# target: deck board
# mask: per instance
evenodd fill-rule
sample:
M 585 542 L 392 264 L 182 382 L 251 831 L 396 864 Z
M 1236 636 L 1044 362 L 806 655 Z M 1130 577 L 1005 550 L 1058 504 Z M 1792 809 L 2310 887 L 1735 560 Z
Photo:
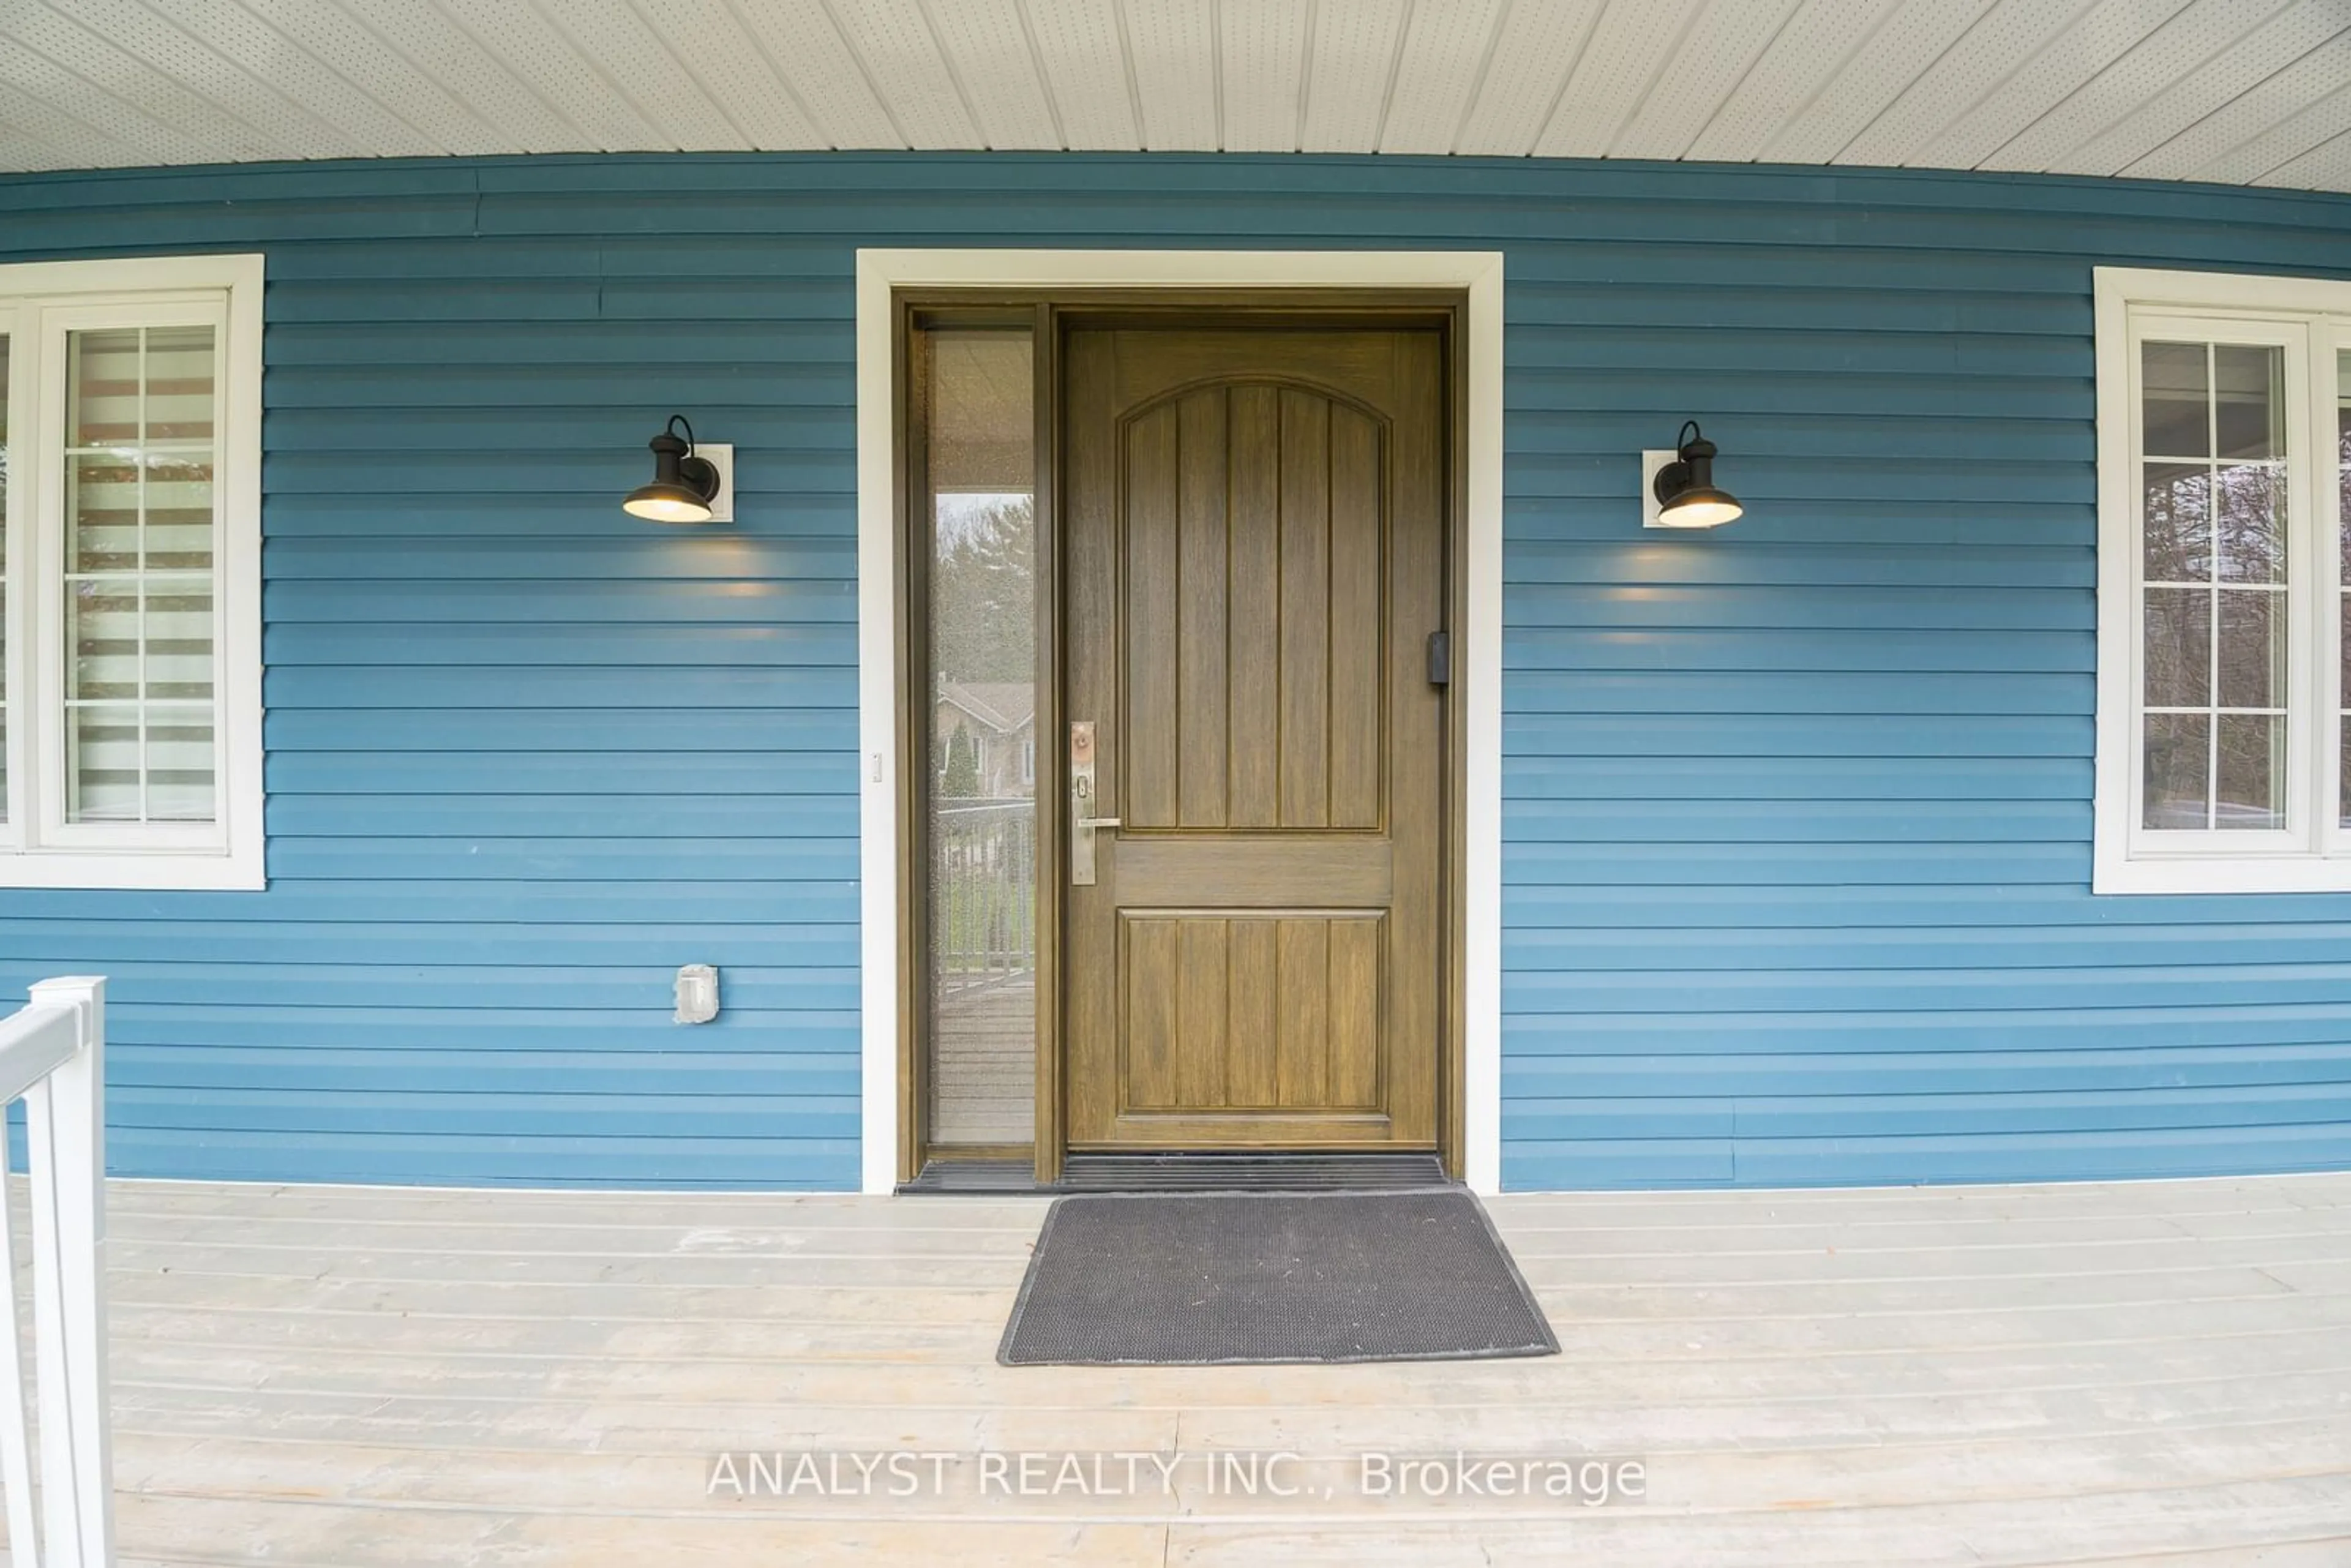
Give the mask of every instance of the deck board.
M 1480 1564 L 2273 1563 L 2286 1568 L 2351 1561 L 2351 1175 L 2127 1185 L 1792 1193 L 1520 1196 L 1491 1207 L 1563 1343 L 1556 1358 L 1348 1368 L 1003 1368 L 992 1354 L 1045 1207 L 1031 1197 L 897 1199 L 116 1183 L 109 1191 L 120 1537 L 124 1563 L 328 1565 L 695 1563 Z M 1164 1451 L 1289 1450 L 1331 1498 L 1231 1495 L 1185 1471 L 1169 1496 L 708 1497 L 719 1449 Z M 1364 1499 L 1351 1469 L 1364 1449 L 1428 1456 L 1636 1456 L 1647 1465 L 1647 1499 L 1594 1509 L 1541 1500 Z

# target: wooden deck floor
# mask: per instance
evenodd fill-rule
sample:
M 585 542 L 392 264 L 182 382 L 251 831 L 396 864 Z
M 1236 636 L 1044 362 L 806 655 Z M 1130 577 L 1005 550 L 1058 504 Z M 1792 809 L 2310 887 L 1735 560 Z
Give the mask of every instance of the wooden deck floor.
M 1492 1207 L 1566 1347 L 1556 1359 L 1343 1368 L 1002 1369 L 991 1355 L 1044 1207 L 1038 1200 L 593 1195 L 117 1183 L 111 1197 L 119 1531 L 125 1563 L 360 1568 L 389 1564 L 1870 1564 L 2117 1563 L 2288 1568 L 2351 1563 L 2351 1176 L 2136 1185 L 1737 1195 L 1519 1197 Z M 1443 1456 L 1639 1457 L 1646 1500 L 1594 1508 L 1545 1499 L 1368 1499 L 1351 1481 L 1363 1451 Z M 940 1495 L 739 1499 L 709 1484 L 721 1451 L 957 1454 Z M 1145 1478 L 1134 1495 L 973 1496 L 978 1451 L 1180 1453 L 1172 1498 Z M 1277 1451 L 1317 1458 L 1279 1473 L 1332 1485 L 1332 1496 L 1249 1497 L 1207 1487 L 1212 1455 Z

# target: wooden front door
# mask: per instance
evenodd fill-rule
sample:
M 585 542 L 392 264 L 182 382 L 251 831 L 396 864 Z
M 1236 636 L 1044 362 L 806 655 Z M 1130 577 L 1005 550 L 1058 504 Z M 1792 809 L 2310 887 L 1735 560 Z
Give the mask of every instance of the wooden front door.
M 1430 679 L 1429 636 L 1445 627 L 1447 470 L 1444 337 L 1433 329 L 1206 328 L 1081 327 L 1064 340 L 1065 715 L 1093 727 L 1091 803 L 1064 802 L 1063 832 L 1079 815 L 1118 820 L 1094 833 L 1095 881 L 1065 892 L 1067 1127 L 1071 1148 L 1435 1147 L 1443 1027 L 1445 692 Z

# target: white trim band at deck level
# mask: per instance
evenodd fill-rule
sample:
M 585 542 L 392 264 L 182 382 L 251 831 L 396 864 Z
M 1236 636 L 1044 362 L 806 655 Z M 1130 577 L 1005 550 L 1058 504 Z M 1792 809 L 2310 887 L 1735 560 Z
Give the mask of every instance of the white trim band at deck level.
M 857 256 L 858 576 L 861 759 L 862 1188 L 872 1193 L 893 1191 L 898 1163 L 898 784 L 901 769 L 895 663 L 897 616 L 893 290 L 912 287 L 1069 290 L 1157 287 L 1458 289 L 1468 294 L 1466 407 L 1465 623 L 1455 629 L 1458 698 L 1465 704 L 1465 1176 L 1473 1191 L 1499 1191 L 1500 1145 L 1500 968 L 1503 258 L 1499 252 L 1305 252 L 859 249 Z

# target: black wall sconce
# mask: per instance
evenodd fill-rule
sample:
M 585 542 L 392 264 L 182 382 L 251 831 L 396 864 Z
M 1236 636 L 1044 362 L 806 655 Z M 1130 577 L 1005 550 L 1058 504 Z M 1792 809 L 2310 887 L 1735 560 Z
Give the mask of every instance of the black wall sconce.
M 1711 528 L 1740 517 L 1744 507 L 1732 495 L 1714 486 L 1711 465 L 1719 449 L 1703 436 L 1696 421 L 1686 421 L 1674 451 L 1646 453 L 1649 474 L 1649 498 L 1654 504 L 1644 522 L 1648 528 Z
M 690 423 L 681 415 L 673 414 L 663 431 L 647 444 L 654 457 L 655 473 L 652 481 L 632 490 L 622 502 L 625 512 L 644 519 L 667 523 L 694 523 L 732 520 L 731 447 L 696 444 Z

